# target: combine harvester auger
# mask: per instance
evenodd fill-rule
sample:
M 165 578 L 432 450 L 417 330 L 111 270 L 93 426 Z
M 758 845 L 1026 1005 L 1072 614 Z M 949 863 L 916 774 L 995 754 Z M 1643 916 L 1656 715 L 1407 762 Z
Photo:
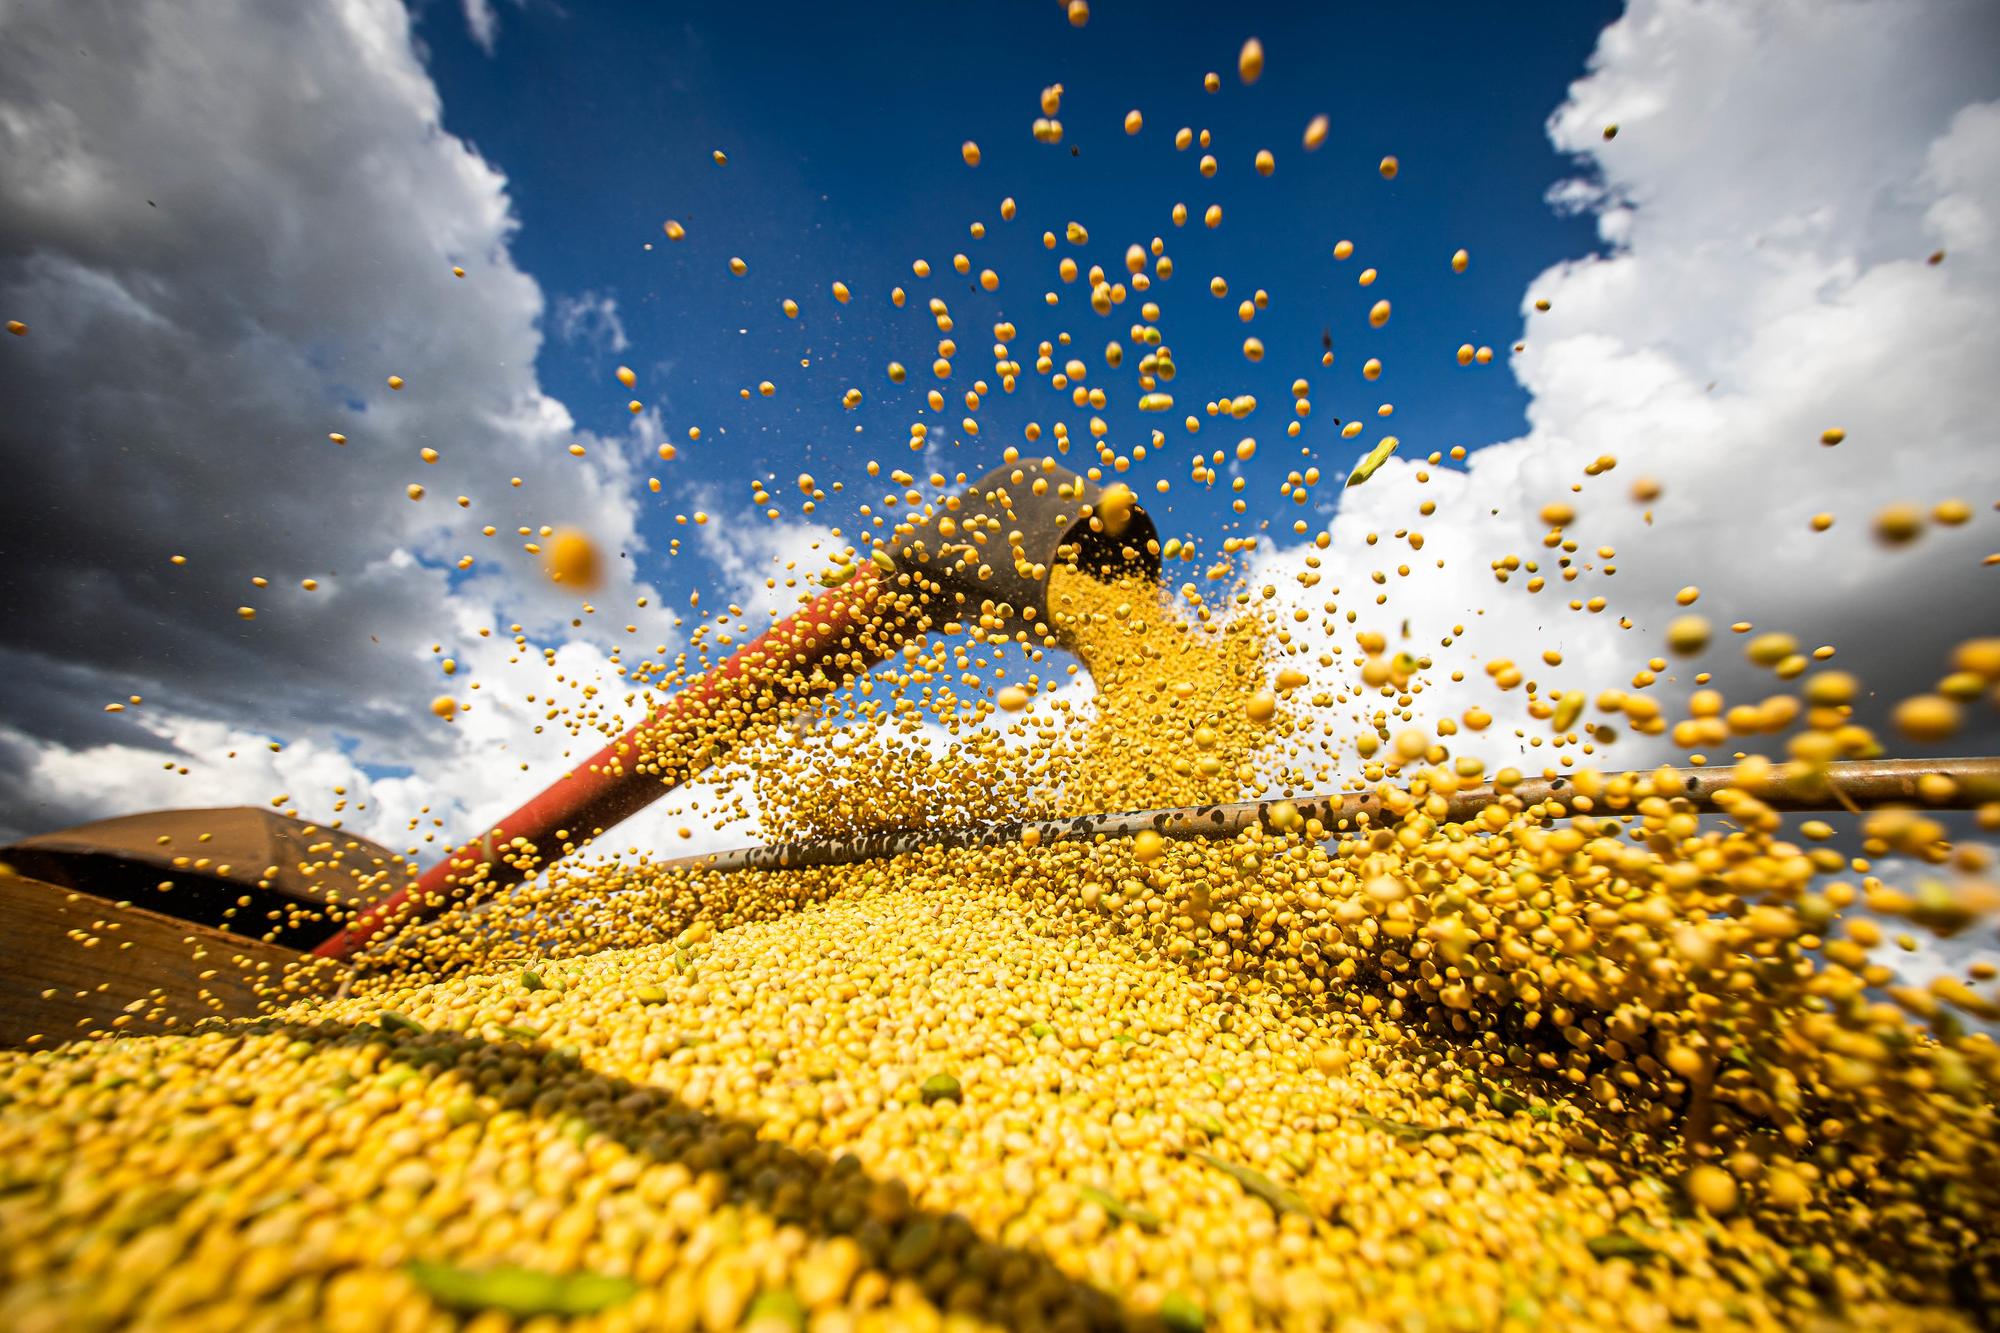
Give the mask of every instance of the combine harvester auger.
M 435 916 L 454 903 L 516 883 L 612 827 L 723 758 L 719 745 L 750 711 L 782 720 L 862 674 L 916 635 L 973 620 L 992 632 L 1029 632 L 1043 612 L 1049 569 L 1065 563 L 1096 571 L 1137 570 L 1157 579 L 1161 565 L 1154 523 L 1121 484 L 1106 488 L 1070 472 L 1025 465 L 997 468 L 928 516 L 912 519 L 893 552 L 877 547 L 846 579 L 697 677 L 625 734 L 429 868 L 417 882 L 370 908 L 311 951 L 319 958 L 349 960 L 387 933 Z

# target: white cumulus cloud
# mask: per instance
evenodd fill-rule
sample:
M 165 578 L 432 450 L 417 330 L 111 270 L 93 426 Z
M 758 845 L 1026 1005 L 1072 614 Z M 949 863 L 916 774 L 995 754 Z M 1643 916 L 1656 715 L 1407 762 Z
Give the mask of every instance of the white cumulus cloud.
M 1694 670 L 1711 669 L 1734 703 L 1777 691 L 1782 683 L 1745 665 L 1731 622 L 1795 634 L 1806 649 L 1825 644 L 1875 692 L 1869 711 L 1933 684 L 1957 641 L 2000 628 L 1993 499 L 2000 354 L 2000 102 L 2000 9 L 1980 3 L 1633 0 L 1548 124 L 1554 143 L 1577 156 L 1581 174 L 1551 199 L 1596 212 L 1607 251 L 1549 269 L 1522 296 L 1525 348 L 1510 364 L 1531 397 L 1528 433 L 1474 452 L 1463 472 L 1399 458 L 1342 498 L 1318 588 L 1298 588 L 1299 547 L 1263 554 L 1254 571 L 1311 612 L 1304 641 L 1323 651 L 1327 589 L 1341 587 L 1335 637 L 1352 657 L 1354 629 L 1373 627 L 1440 663 L 1416 708 L 1427 723 L 1476 701 L 1507 720 L 1474 750 L 1493 760 L 1553 761 L 1504 733 L 1528 722 L 1479 670 L 1479 661 L 1509 657 L 1544 691 L 1620 687 L 1657 652 L 1684 585 L 1717 628 L 1716 646 L 1660 687 L 1669 701 L 1691 690 Z M 1931 507 L 1953 497 L 1974 505 L 1970 524 L 1931 528 L 1911 548 L 1888 552 L 1870 538 L 1870 518 L 1891 500 Z M 1573 504 L 1576 581 L 1564 582 L 1538 512 L 1552 500 Z M 1525 569 L 1498 585 L 1490 564 L 1508 555 L 1539 562 L 1547 587 L 1530 594 Z M 1654 762 L 1664 753 L 1625 741 L 1596 763 Z M 1664 493 L 1649 506 L 1628 497 L 1636 477 L 1658 478 Z M 1607 454 L 1617 467 L 1591 478 L 1584 467 Z M 1823 448 L 1821 431 L 1838 426 L 1846 441 Z M 1457 624 L 1466 630 L 1452 650 L 1438 644 Z M 1810 529 L 1819 512 L 1835 515 L 1829 532 Z M 1567 605 L 1603 595 L 1603 612 Z M 1396 531 L 1422 531 L 1420 552 Z
M 583 344 L 602 354 L 616 354 L 626 351 L 630 345 L 614 296 L 606 293 L 588 291 L 575 296 L 558 298 L 554 307 L 554 323 L 558 333 L 565 341 Z
M 640 572 L 635 500 L 653 419 L 614 439 L 588 436 L 536 380 L 545 298 L 508 252 L 514 226 L 504 175 L 441 126 L 439 97 L 413 46 L 409 12 L 396 0 L 244 7 L 219 0 L 32 0 L 0 9 L 0 305 L 32 327 L 0 357 L 0 447 L 10 468 L 0 499 L 1 668 L 17 686 L 0 694 L 0 832 L 26 832 L 157 805 L 225 804 L 291 795 L 307 815 L 328 815 L 335 784 L 348 788 L 350 826 L 402 844 L 411 822 L 441 837 L 502 813 L 601 741 L 592 730 L 575 738 L 542 718 L 553 682 L 539 649 L 559 647 L 560 693 L 598 683 L 597 727 L 612 727 L 625 690 L 608 653 L 648 654 L 677 640 Z M 601 546 L 607 577 L 587 613 L 575 591 L 550 584 L 525 546 L 544 525 L 580 527 Z M 430 699 L 447 692 L 471 708 L 451 725 L 430 715 Z M 622 340 L 608 296 L 586 322 L 615 344 Z M 491 6 L 467 6 L 477 36 Z

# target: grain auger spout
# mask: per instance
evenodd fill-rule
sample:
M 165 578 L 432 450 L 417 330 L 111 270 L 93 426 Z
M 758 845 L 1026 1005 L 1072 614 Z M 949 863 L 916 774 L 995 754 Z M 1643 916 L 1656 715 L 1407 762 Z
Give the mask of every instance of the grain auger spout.
M 1045 593 L 1050 569 L 1070 565 L 1096 573 L 1136 570 L 1157 579 L 1161 562 L 1155 525 L 1124 485 L 1106 487 L 1057 466 L 1028 462 L 1000 468 L 899 526 L 895 538 L 864 553 L 834 585 L 657 704 L 642 721 L 504 817 L 433 864 L 416 882 L 372 907 L 314 949 L 314 956 L 346 960 L 384 933 L 430 917 L 470 894 L 516 883 L 606 831 L 720 760 L 752 728 L 778 725 L 882 661 L 912 637 L 933 631 L 955 633 L 970 622 L 990 634 L 1045 634 Z

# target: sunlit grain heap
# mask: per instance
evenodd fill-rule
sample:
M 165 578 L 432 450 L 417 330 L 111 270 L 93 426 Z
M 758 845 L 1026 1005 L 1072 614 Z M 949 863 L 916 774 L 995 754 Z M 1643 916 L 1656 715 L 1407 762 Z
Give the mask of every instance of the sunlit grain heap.
M 832 871 L 724 876 L 626 869 L 565 880 L 547 903 L 604 895 L 590 928 L 556 932 L 509 966 L 410 990 L 391 982 L 229 1032 L 83 1046 L 9 1062 L 5 1089 L 12 1328 L 60 1327 L 203 1308 L 215 1325 L 319 1317 L 366 1326 L 445 1281 L 411 1259 L 487 1271 L 474 1303 L 505 1289 L 491 1267 L 598 1274 L 609 1326 L 732 1327 L 747 1313 L 787 1327 L 900 1327 L 929 1307 L 979 1316 L 983 1326 L 1111 1326 L 1114 1306 L 1222 1328 L 1424 1313 L 1454 1325 L 1618 1322 L 1637 1288 L 1677 1320 L 1785 1322 L 1815 1311 L 1861 1322 L 1916 1321 L 1969 1281 L 1994 1201 L 1993 1044 L 1979 1037 L 1933 1042 L 1805 942 L 1846 897 L 1800 898 L 1798 858 L 1758 833 L 1700 832 L 1663 797 L 1601 791 L 1605 809 L 1640 807 L 1647 844 L 1607 836 L 1616 826 L 1498 807 L 1474 829 L 1428 825 L 1421 779 L 1394 826 L 1321 844 L 1313 831 L 1170 847 L 1143 864 L 1121 843 L 926 855 Z M 550 1309 L 576 1297 L 518 1281 Z
M 1432 1318 L 1453 1327 L 1625 1322 L 1639 1290 L 1661 1321 L 1955 1324 L 1945 1309 L 1993 1279 L 1982 1249 L 1996 1199 L 1995 1045 L 1943 1019 L 1951 1006 L 1991 1019 L 1993 1004 L 1954 984 L 1871 999 L 1878 927 L 1853 906 L 1951 932 L 1990 902 L 1814 879 L 1819 861 L 1781 840 L 1747 770 L 1727 828 L 1705 826 L 1647 783 L 1580 776 L 1569 807 L 1501 802 L 1467 825 L 1436 819 L 1457 775 L 1425 768 L 1381 789 L 1384 819 L 1337 831 L 1292 821 L 1225 842 L 1014 845 L 803 872 L 715 874 L 624 863 L 557 872 L 476 931 L 430 938 L 469 951 L 450 980 L 415 987 L 389 976 L 233 1030 L 90 1045 L 9 1060 L 4 1082 L 11 1328 L 76 1327 L 199 1311 L 210 1326 L 316 1319 L 360 1327 L 429 1307 L 601 1314 L 606 1326 L 892 1328 L 953 1311 L 969 1327 L 1108 1327 L 1151 1310 L 1174 1328 Z M 1060 579 L 1104 683 L 1099 706 L 1148 708 L 1150 725 L 1080 759 L 1083 782 L 1144 781 L 1131 756 L 1163 734 L 1173 692 L 1241 747 L 1254 673 L 1258 636 L 1139 627 L 1117 613 L 1134 587 Z M 1886 846 L 1923 847 L 1937 830 L 1885 814 L 1871 828 Z

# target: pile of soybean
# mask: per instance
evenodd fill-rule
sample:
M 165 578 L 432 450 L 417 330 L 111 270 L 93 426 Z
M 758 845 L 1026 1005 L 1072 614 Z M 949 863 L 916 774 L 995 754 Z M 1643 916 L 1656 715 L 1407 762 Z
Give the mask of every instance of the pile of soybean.
M 1927 989 L 1901 988 L 1871 956 L 1887 921 L 1948 935 L 1969 925 L 1976 897 L 1829 877 L 1840 857 L 1788 843 L 1749 762 L 1718 823 L 1645 778 L 1577 774 L 1565 805 L 1506 798 L 1464 823 L 1443 818 L 1447 796 L 1479 772 L 1407 746 L 1375 819 L 1327 830 L 1288 806 L 1235 840 L 1018 843 L 800 871 L 720 873 L 621 860 L 563 868 L 486 908 L 407 933 L 394 972 L 249 1022 L 0 1057 L 0 1324 L 12 1329 L 201 1328 L 1001 1329 L 1972 1327 L 2000 1302 L 2000 1134 L 1994 1111 L 2000 1047 L 1962 1018 L 1995 1019 L 1992 1002 L 1948 974 Z M 1187 624 L 1131 586 L 1067 580 L 1051 600 L 1100 682 L 1097 718 L 1065 760 L 1021 787 L 1054 802 L 1142 790 L 1150 800 L 1210 799 L 1245 789 L 1285 713 L 1255 632 Z M 1869 821 L 1871 846 L 1914 853 L 1942 836 L 1923 815 L 1890 811 Z

